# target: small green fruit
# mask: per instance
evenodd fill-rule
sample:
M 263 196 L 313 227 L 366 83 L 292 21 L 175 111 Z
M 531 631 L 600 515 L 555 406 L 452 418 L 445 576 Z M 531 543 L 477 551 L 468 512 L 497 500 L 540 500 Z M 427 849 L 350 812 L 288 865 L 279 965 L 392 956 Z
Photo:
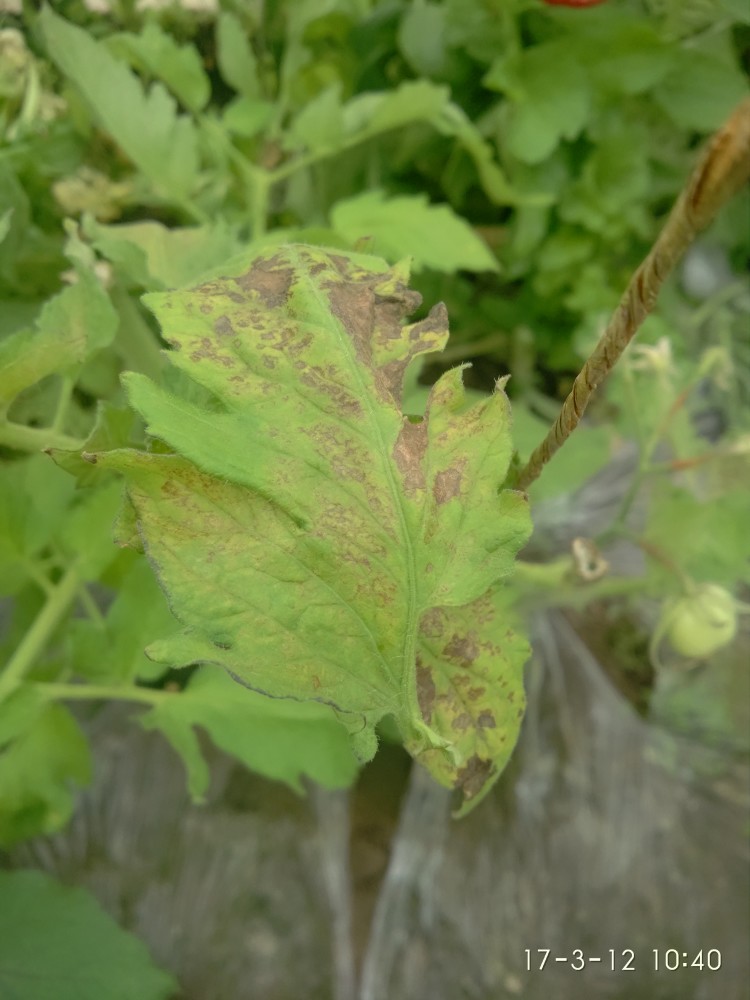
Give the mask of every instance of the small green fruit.
M 665 605 L 657 634 L 665 634 L 672 648 L 681 655 L 693 658 L 704 658 L 730 643 L 735 637 L 737 630 L 737 604 L 733 596 L 724 588 L 715 584 L 707 583 L 697 587 L 693 593 L 674 600 Z

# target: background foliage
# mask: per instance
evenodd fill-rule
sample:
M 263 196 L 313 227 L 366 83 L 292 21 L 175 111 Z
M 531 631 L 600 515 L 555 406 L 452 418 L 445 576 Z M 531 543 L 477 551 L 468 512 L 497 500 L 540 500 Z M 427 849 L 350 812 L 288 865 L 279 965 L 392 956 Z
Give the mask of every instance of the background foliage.
M 160 727 L 184 759 L 196 798 L 209 781 L 196 732 L 201 729 L 247 765 L 300 789 L 303 775 L 334 788 L 350 785 L 357 771 L 342 728 L 312 705 L 292 720 L 273 703 L 207 672 L 173 675 L 144 657 L 145 645 L 172 630 L 173 619 L 142 555 L 113 546 L 111 528 L 120 506 L 121 485 L 76 458 L 75 450 L 144 444 L 144 426 L 127 410 L 119 373 L 131 369 L 169 385 L 159 332 L 140 296 L 190 282 L 241 248 L 296 240 L 376 253 L 393 263 L 408 255 L 426 305 L 444 299 L 452 322 L 448 350 L 411 373 L 409 406 L 419 413 L 427 385 L 444 367 L 472 358 L 467 380 L 479 393 L 510 370 L 517 449 L 528 454 L 687 175 L 697 146 L 746 92 L 750 16 L 737 0 L 616 0 L 582 11 L 525 0 L 327 0 L 222 2 L 214 13 L 194 14 L 175 7 L 148 13 L 123 0 L 102 18 L 74 0 L 4 18 L 0 44 L 0 590 L 6 599 L 0 680 L 0 843 L 5 845 L 64 826 L 93 766 L 74 701 L 124 697 L 146 705 L 140 724 Z M 732 588 L 750 582 L 743 513 L 748 485 L 749 290 L 739 274 L 748 260 L 749 195 L 745 191 L 691 256 L 594 416 L 532 492 L 532 501 L 562 494 L 606 462 L 621 439 L 636 439 L 639 470 L 609 537 L 627 534 L 629 508 L 648 485 L 652 505 L 641 538 L 649 557 L 637 594 L 662 600 L 682 592 L 687 577 Z M 707 726 L 718 739 L 742 742 L 731 702 L 732 678 L 703 674 L 670 698 L 670 674 L 653 695 L 665 716 L 678 723 L 708 699 Z M 584 603 L 563 556 L 545 568 L 556 602 Z M 543 581 L 518 587 L 527 600 L 552 601 Z M 139 996 L 163 996 L 158 976 Z M 40 451 L 57 448 L 60 468 Z M 290 743 L 290 725 L 307 734 Z M 599 585 L 617 595 L 618 580 Z

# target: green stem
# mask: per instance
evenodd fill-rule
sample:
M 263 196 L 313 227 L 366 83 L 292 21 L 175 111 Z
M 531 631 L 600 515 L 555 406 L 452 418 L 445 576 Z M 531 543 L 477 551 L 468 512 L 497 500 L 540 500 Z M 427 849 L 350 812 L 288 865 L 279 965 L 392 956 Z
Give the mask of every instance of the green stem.
M 72 396 L 74 385 L 74 380 L 69 376 L 63 376 L 60 387 L 58 400 L 50 431 L 56 433 L 60 431 L 64 425 Z
M 175 692 L 145 688 L 134 685 L 97 685 L 79 684 L 37 683 L 34 688 L 48 700 L 129 700 L 154 705 L 167 699 L 175 697 Z
M 267 170 L 249 162 L 227 135 L 215 122 L 208 118 L 201 118 L 201 124 L 217 145 L 220 145 L 231 162 L 235 165 L 243 180 L 247 189 L 247 198 L 250 215 L 250 222 L 253 239 L 258 239 L 266 233 L 267 225 L 269 192 L 272 183 L 271 176 Z
M 79 589 L 79 598 L 84 609 L 92 621 L 98 628 L 103 629 L 106 627 L 106 620 L 91 594 L 86 584 L 82 583 Z
M 45 648 L 60 621 L 76 597 L 80 583 L 77 564 L 73 563 L 50 593 L 42 608 L 0 676 L 0 702 L 18 686 Z
M 0 423 L 0 446 L 33 453 L 51 448 L 75 451 L 80 450 L 86 442 L 82 439 L 77 439 L 50 429 L 34 428 L 7 421 Z
M 260 238 L 266 233 L 268 218 L 268 202 L 271 183 L 267 172 L 255 171 L 251 188 L 250 204 L 252 237 L 255 241 Z

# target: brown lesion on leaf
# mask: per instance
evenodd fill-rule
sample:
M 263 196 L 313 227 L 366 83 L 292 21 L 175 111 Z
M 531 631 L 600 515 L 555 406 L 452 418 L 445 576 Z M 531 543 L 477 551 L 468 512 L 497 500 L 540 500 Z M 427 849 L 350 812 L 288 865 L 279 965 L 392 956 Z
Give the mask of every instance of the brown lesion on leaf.
M 248 271 L 232 279 L 238 287 L 247 293 L 253 293 L 267 309 L 275 309 L 287 304 L 291 286 L 294 279 L 294 272 L 292 268 L 283 265 L 283 260 L 279 255 L 266 259 L 256 260 Z
M 235 332 L 233 328 L 232 323 L 228 316 L 223 315 L 214 320 L 213 329 L 218 337 L 234 336 Z
M 439 608 L 433 608 L 424 613 L 420 621 L 420 633 L 426 638 L 439 638 L 443 635 L 444 629 L 444 612 Z
M 262 349 L 264 353 L 268 350 L 276 351 L 290 358 L 298 359 L 302 355 L 307 352 L 313 342 L 313 336 L 309 333 L 302 334 L 299 329 L 293 325 L 275 326 L 269 329 L 265 329 L 265 324 L 259 320 L 255 325 L 255 329 L 265 331 L 259 333 L 257 340 L 264 345 Z M 298 362 L 297 367 L 304 366 L 304 362 Z
M 303 366 L 300 370 L 299 381 L 303 384 L 314 390 L 317 394 L 329 397 L 338 411 L 347 416 L 357 418 L 362 417 L 362 406 L 359 400 L 346 388 L 336 381 L 334 377 L 337 373 L 336 367 L 331 365 L 324 369 L 319 366 Z
M 436 697 L 436 688 L 432 676 L 432 672 L 428 666 L 424 664 L 418 654 L 416 660 L 416 679 L 418 703 L 422 717 L 426 724 L 431 724 L 433 711 Z
M 477 754 L 468 759 L 466 765 L 457 771 L 456 782 L 456 787 L 463 792 L 464 799 L 468 801 L 476 796 L 490 778 L 493 772 L 493 765 L 490 760 L 482 759 Z
M 392 457 L 401 476 L 405 495 L 411 499 L 426 489 L 426 484 L 422 460 L 426 451 L 427 443 L 427 426 L 425 421 L 415 422 L 403 418 L 402 426 L 392 452 Z
M 422 295 L 399 282 L 393 290 L 386 294 L 382 294 L 374 290 L 374 305 L 377 318 L 378 336 L 381 343 L 390 340 L 402 340 L 403 334 L 402 320 L 419 308 L 422 302 Z M 428 317 L 421 323 L 427 323 Z
M 463 479 L 463 473 L 466 462 L 463 458 L 455 464 L 437 473 L 434 480 L 432 492 L 436 504 L 441 505 L 461 496 L 461 490 Z
M 473 721 L 471 715 L 467 712 L 463 712 L 454 718 L 451 725 L 453 729 L 459 732 L 464 732 L 472 726 Z
M 199 343 L 189 355 L 190 359 L 195 362 L 206 360 L 210 361 L 225 368 L 235 368 L 235 360 L 231 357 L 218 351 L 215 342 L 209 337 L 201 337 Z
M 372 290 L 367 284 L 354 284 L 350 282 L 332 281 L 325 285 L 332 314 L 338 319 L 351 340 L 358 358 L 365 366 L 372 367 L 372 337 L 374 322 L 374 298 Z
M 476 717 L 476 728 L 489 728 L 494 729 L 498 727 L 493 713 L 489 710 L 485 709 Z
M 442 656 L 464 670 L 470 668 L 479 656 L 480 648 L 472 632 L 463 636 L 455 633 L 442 650 Z
M 433 306 L 428 314 L 424 319 L 409 326 L 408 331 L 409 341 L 423 349 L 433 344 L 436 350 L 440 347 L 449 327 L 449 319 L 447 309 L 444 303 L 440 302 Z M 408 311 L 413 312 L 421 302 L 421 295 L 415 306 Z

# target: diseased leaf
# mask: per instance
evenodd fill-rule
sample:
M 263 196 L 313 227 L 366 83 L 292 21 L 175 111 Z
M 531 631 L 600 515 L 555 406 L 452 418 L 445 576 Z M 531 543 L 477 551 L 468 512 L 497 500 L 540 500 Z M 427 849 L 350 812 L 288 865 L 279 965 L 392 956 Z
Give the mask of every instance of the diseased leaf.
M 155 966 L 142 942 L 119 927 L 90 894 L 82 889 L 63 885 L 40 871 L 0 871 L 0 996 L 14 1000 L 135 1000 L 167 1000 L 175 995 L 177 984 L 171 975 Z
M 195 183 L 198 171 L 197 131 L 189 118 L 177 114 L 174 100 L 161 83 L 154 83 L 146 94 L 137 77 L 122 63 L 113 57 L 104 44 L 96 41 L 87 33 L 54 14 L 47 5 L 38 17 L 49 55 L 59 68 L 80 90 L 99 123 L 116 141 L 131 160 L 151 181 L 164 197 L 186 198 Z
M 394 715 L 410 750 L 442 783 L 460 789 L 467 804 L 475 800 L 498 774 L 518 734 L 525 647 L 493 595 L 531 528 L 524 494 L 501 490 L 511 456 L 509 404 L 500 384 L 491 396 L 469 405 L 458 368 L 445 374 L 431 391 L 425 419 L 409 419 L 401 413 L 402 378 L 412 358 L 441 349 L 448 336 L 446 311 L 439 305 L 418 324 L 400 325 L 419 303 L 403 264 L 390 268 L 377 258 L 294 245 L 235 258 L 214 277 L 189 290 L 146 296 L 174 350 L 169 357 L 180 372 L 212 394 L 201 403 L 132 373 L 126 381 L 130 399 L 152 434 L 177 453 L 118 450 L 89 455 L 90 460 L 123 472 L 145 547 L 184 630 L 148 650 L 159 662 L 219 664 L 256 692 L 329 704 L 348 728 L 359 756 L 367 760 L 376 750 L 375 724 L 385 715 Z M 435 684 L 435 702 L 425 716 L 418 696 L 418 663 L 421 690 Z M 460 665 L 448 654 L 461 648 Z M 473 679 L 466 695 L 462 675 Z
M 373 239 L 372 251 L 394 261 L 410 255 L 416 268 L 429 267 L 450 273 L 460 269 L 473 271 L 498 270 L 498 263 L 487 246 L 468 224 L 447 205 L 431 205 L 425 195 L 404 196 L 387 199 L 383 192 L 371 191 L 337 203 L 331 211 L 332 227 L 353 243 L 365 236 Z

